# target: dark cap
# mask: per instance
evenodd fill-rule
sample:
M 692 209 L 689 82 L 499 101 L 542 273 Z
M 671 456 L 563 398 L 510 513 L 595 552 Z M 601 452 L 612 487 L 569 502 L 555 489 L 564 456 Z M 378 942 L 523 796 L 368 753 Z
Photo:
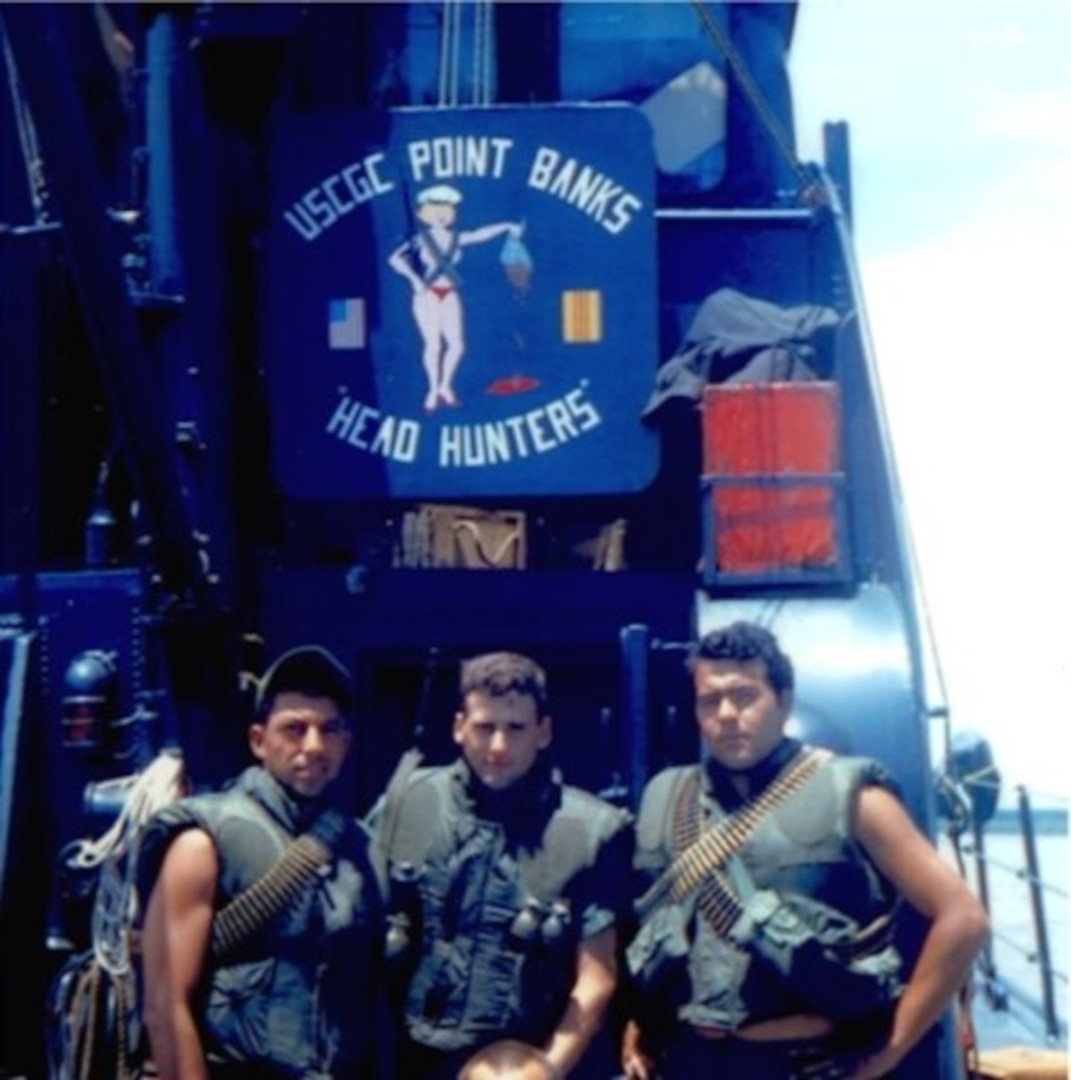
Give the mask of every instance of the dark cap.
M 255 713 L 260 718 L 270 709 L 272 701 L 278 694 L 286 692 L 300 693 L 312 697 L 325 697 L 331 699 L 343 714 L 349 714 L 353 706 L 354 691 L 350 672 L 330 651 L 318 645 L 302 645 L 286 651 L 275 660 L 260 679 L 255 700 Z

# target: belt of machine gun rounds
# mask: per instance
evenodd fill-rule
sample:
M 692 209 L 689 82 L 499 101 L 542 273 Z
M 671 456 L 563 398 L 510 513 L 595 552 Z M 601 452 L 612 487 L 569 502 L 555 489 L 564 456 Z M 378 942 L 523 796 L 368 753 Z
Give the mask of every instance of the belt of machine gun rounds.
M 698 773 L 694 773 L 689 787 L 678 796 L 674 810 L 673 839 L 678 855 L 636 905 L 640 916 L 645 915 L 660 903 L 669 900 L 679 903 L 704 883 L 714 886 L 714 892 L 723 894 L 718 906 L 734 906 L 739 915 L 739 904 L 724 873 L 725 864 L 743 845 L 767 813 L 797 792 L 832 755 L 827 751 L 808 748 L 756 798 L 722 821 L 711 826 L 697 838 L 700 817 L 694 811 L 698 789 Z M 731 920 L 728 910 L 724 916 Z
M 217 960 L 255 933 L 296 900 L 318 868 L 332 860 L 332 850 L 314 835 L 303 834 L 290 843 L 282 856 L 261 878 L 235 897 L 216 914 L 212 930 L 212 955 Z

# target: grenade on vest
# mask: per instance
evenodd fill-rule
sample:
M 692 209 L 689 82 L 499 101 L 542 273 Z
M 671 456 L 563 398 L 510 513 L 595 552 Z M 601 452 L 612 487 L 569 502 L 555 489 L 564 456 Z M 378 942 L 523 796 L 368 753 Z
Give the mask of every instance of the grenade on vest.
M 390 866 L 390 887 L 391 907 L 387 917 L 386 954 L 388 961 L 400 960 L 411 952 L 414 944 L 421 937 L 422 911 L 419 888 L 421 870 L 408 861 Z
M 539 944 L 553 946 L 563 938 L 570 919 L 569 905 L 561 901 L 555 901 L 548 906 L 532 896 L 525 900 L 522 910 L 515 916 L 510 928 L 511 937 L 515 947 L 523 951 Z

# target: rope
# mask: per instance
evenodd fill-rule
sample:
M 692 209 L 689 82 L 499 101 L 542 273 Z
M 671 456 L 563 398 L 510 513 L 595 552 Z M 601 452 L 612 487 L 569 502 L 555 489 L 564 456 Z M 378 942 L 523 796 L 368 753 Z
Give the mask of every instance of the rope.
M 141 828 L 157 812 L 186 793 L 187 781 L 183 758 L 175 752 L 163 752 L 127 785 L 130 789 L 122 810 L 112 827 L 96 841 L 82 841 L 71 860 L 73 865 L 84 868 L 100 866 L 97 890 L 92 915 L 92 938 L 95 955 L 102 968 L 116 979 L 131 971 L 130 930 L 139 915 L 135 881 Z
M 98 1047 L 104 1024 L 109 1022 L 107 989 L 111 984 L 114 1015 L 116 1060 L 115 1080 L 137 1080 L 137 1072 L 131 1054 L 133 1048 L 129 1044 L 126 1017 L 134 1010 L 135 1002 L 129 976 L 113 977 L 97 963 L 86 966 L 78 975 L 69 1006 L 70 1037 L 68 1054 L 64 1058 L 59 1075 L 77 1080 L 94 1080 L 99 1072 Z
M 451 106 L 457 104 L 458 88 L 457 82 L 458 74 L 461 11 L 460 0 L 443 0 L 443 27 L 440 48 L 440 71 L 439 106 Z
M 107 782 L 99 787 L 111 786 L 119 790 L 130 788 L 121 811 L 109 829 L 96 840 L 84 839 L 79 841 L 69 860 L 74 869 L 89 869 L 98 866 L 111 857 L 120 857 L 129 850 L 139 829 L 153 814 L 185 793 L 187 782 L 183 758 L 177 751 L 164 751 L 139 774 Z
M 472 549 L 485 566 L 494 568 L 502 565 L 502 560 L 511 547 L 520 544 L 520 530 L 517 526 L 503 538 L 497 548 L 492 549 L 483 543 L 483 537 L 480 530 L 479 523 L 462 519 L 454 523 L 454 530 L 460 546 L 460 534 L 464 532 L 470 534 L 472 539 Z
M 796 155 L 795 148 L 784 126 L 774 112 L 725 30 L 713 17 L 702 0 L 690 0 L 705 29 L 722 53 L 741 87 L 762 123 L 774 139 L 778 149 L 796 176 L 801 192 L 805 192 L 813 186 L 810 176 Z
M 47 207 L 48 191 L 44 173 L 44 165 L 31 114 L 22 94 L 13 51 L 8 38 L 4 36 L 4 56 L 8 74 L 9 92 L 14 109 L 29 192 L 33 206 L 35 223 L 44 223 L 48 217 Z
M 130 1061 L 131 1048 L 129 1044 L 127 1027 L 123 1020 L 136 1004 L 128 990 L 128 985 L 125 978 L 113 978 L 115 1018 L 116 1022 L 117 1059 L 117 1080 L 127 1080 L 131 1076 Z
M 493 0 L 442 0 L 442 32 L 440 44 L 439 107 L 455 107 L 461 104 L 461 76 L 463 44 L 465 36 L 464 14 L 467 8 L 471 8 L 473 15 L 472 31 L 471 104 L 485 105 L 491 102 L 494 42 Z
M 101 992 L 101 969 L 94 965 L 88 968 L 79 980 L 75 993 L 75 1001 L 80 1007 L 77 1014 L 72 1017 L 72 1025 L 76 1033 L 80 1030 L 84 1033 L 84 1039 L 75 1038 L 74 1045 L 76 1049 L 78 1074 L 79 1080 L 91 1080 L 91 1072 Z M 76 1018 L 79 1014 L 83 1017 L 79 1025 Z
M 67 862 L 75 869 L 99 869 L 91 923 L 92 953 L 76 977 L 66 1011 L 65 1065 L 62 1075 L 80 1080 L 93 1080 L 101 1065 L 96 1059 L 109 1054 L 109 1032 L 114 1033 L 115 1073 L 117 1080 L 132 1080 L 136 1075 L 130 1025 L 137 1022 L 136 984 L 132 956 L 132 929 L 138 916 L 135 876 L 141 829 L 152 815 L 187 792 L 187 778 L 182 757 L 176 752 L 164 751 L 136 776 L 109 782 L 117 791 L 126 793 L 122 809 L 113 825 L 99 838 L 79 840 Z
M 474 0 L 475 26 L 474 30 L 473 91 L 473 104 L 490 105 L 492 85 L 492 64 L 494 43 L 493 12 L 492 0 Z

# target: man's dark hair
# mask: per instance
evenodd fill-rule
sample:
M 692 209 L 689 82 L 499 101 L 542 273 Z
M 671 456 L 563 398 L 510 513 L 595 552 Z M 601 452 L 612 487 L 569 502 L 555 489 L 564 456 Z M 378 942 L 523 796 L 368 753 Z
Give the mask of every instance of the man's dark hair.
M 706 633 L 694 647 L 689 658 L 689 670 L 694 672 L 696 663 L 701 660 L 726 660 L 738 662 L 760 661 L 764 663 L 769 684 L 779 699 L 794 689 L 794 670 L 791 660 L 782 650 L 774 634 L 762 626 L 744 621 L 736 621 L 722 628 Z
M 332 653 L 318 645 L 305 645 L 289 650 L 277 658 L 261 678 L 254 705 L 254 718 L 256 723 L 263 723 L 269 715 L 279 694 L 290 692 L 312 697 L 323 697 L 333 701 L 341 714 L 348 719 L 354 706 L 354 693 L 350 673 Z
M 557 1072 L 545 1055 L 536 1047 L 516 1040 L 508 1039 L 493 1043 L 478 1052 L 466 1062 L 458 1075 L 458 1080 L 469 1080 L 478 1066 L 484 1066 L 494 1070 L 496 1074 L 504 1074 L 536 1065 L 541 1070 L 544 1080 L 556 1080 Z
M 501 697 L 513 692 L 531 697 L 535 700 L 538 716 L 543 718 L 547 714 L 548 698 L 545 672 L 535 661 L 521 654 L 503 651 L 483 654 L 464 661 L 461 666 L 460 691 L 463 706 L 468 693 L 482 692 L 494 697 Z

